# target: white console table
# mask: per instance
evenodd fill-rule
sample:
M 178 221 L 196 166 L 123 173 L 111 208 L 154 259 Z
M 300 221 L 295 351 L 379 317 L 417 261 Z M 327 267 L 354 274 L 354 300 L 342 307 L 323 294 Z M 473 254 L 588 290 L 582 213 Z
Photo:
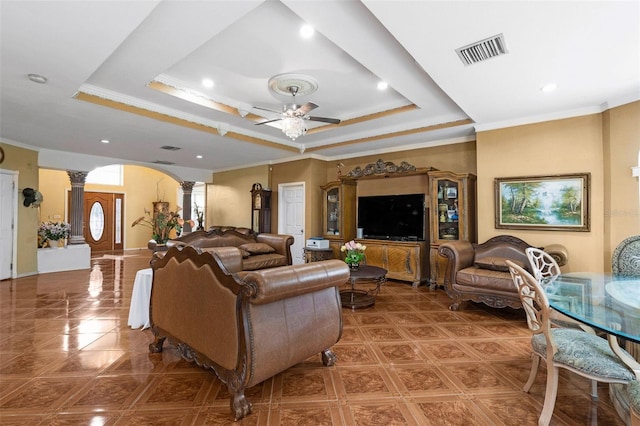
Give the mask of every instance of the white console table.
M 78 244 L 68 245 L 65 247 L 47 248 L 41 248 L 37 250 L 38 270 L 39 273 L 44 273 L 64 271 L 84 269 L 90 269 L 91 250 L 89 244 Z

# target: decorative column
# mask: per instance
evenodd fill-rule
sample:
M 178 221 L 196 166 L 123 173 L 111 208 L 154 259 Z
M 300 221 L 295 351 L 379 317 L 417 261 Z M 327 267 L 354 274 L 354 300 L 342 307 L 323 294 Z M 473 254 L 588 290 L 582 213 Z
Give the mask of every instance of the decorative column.
M 71 194 L 70 219 L 71 229 L 71 235 L 69 239 L 69 244 L 86 244 L 83 234 L 84 214 L 84 188 L 85 182 L 88 172 L 80 171 L 72 171 L 68 170 L 67 173 L 70 179 L 72 189 Z
M 183 226 L 182 234 L 193 232 L 192 231 L 192 227 L 188 221 L 191 220 L 192 191 L 195 184 L 195 182 L 191 181 L 182 181 L 181 185 L 183 192 L 183 218 L 185 222 Z

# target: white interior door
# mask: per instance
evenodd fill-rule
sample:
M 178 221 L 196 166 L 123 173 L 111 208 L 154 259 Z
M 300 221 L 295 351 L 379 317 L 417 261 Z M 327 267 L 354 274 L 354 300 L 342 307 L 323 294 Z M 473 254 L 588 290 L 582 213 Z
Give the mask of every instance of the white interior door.
M 14 271 L 15 266 L 14 245 L 15 237 L 14 233 L 16 228 L 14 224 L 17 201 L 16 174 L 10 173 L 5 173 L 0 170 L 0 280 L 16 277 Z
M 278 233 L 292 235 L 294 236 L 294 243 L 291 248 L 293 264 L 299 264 L 304 263 L 304 252 L 305 238 L 304 234 L 305 196 L 305 191 L 304 182 L 298 183 L 282 184 L 278 185 Z

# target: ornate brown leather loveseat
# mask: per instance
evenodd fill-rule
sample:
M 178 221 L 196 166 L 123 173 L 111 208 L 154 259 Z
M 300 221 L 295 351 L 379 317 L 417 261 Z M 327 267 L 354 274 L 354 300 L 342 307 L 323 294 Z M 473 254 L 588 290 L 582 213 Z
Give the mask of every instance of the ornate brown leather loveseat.
M 499 235 L 479 244 L 466 241 L 453 241 L 442 244 L 437 252 L 441 255 L 449 259 L 444 281 L 445 291 L 454 301 L 450 307 L 451 310 L 458 310 L 463 301 L 481 302 L 492 307 L 500 308 L 504 307 L 521 308 L 521 302 L 505 262 L 506 258 L 531 272 L 525 249 L 532 246 L 517 237 L 506 235 Z M 553 257 L 560 266 L 564 266 L 569 258 L 565 247 L 556 243 L 543 249 Z
M 206 231 L 202 230 L 193 232 L 167 242 L 167 248 L 175 246 L 184 246 L 188 245 L 199 248 L 228 247 L 238 247 L 242 254 L 242 270 L 255 270 L 290 265 L 292 261 L 290 248 L 294 241 L 293 236 L 287 235 L 263 233 L 259 234 L 252 233 L 248 228 L 216 227 Z M 159 252 L 155 255 L 163 256 Z M 149 248 L 154 248 L 149 244 Z
M 151 352 L 160 352 L 165 338 L 173 343 L 185 359 L 194 361 L 202 367 L 213 370 L 220 380 L 226 384 L 231 395 L 231 409 L 237 421 L 251 412 L 251 405 L 244 395 L 245 389 L 261 382 L 307 359 L 317 353 L 321 353 L 323 365 L 334 365 L 335 357 L 329 348 L 339 340 L 342 332 L 341 306 L 338 286 L 349 279 L 348 265 L 338 259 L 252 271 L 240 271 L 242 260 L 239 248 L 226 247 L 201 250 L 190 246 L 170 248 L 167 253 L 153 264 L 153 280 L 150 304 L 150 323 L 156 340 L 148 346 Z

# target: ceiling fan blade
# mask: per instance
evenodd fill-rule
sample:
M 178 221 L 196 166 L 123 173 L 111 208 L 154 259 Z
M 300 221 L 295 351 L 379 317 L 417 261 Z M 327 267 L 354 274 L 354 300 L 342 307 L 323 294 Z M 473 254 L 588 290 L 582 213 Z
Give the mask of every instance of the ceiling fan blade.
M 310 116 L 309 119 L 311 121 L 323 122 L 333 124 L 340 124 L 341 120 L 339 119 L 322 117 Z
M 261 125 L 277 121 L 281 120 L 283 118 L 276 118 L 278 119 L 274 119 L 261 122 L 257 123 L 254 124 L 256 125 Z
M 277 114 L 281 114 L 282 112 L 283 111 L 278 111 L 271 109 L 255 106 L 252 107 L 252 108 L 265 111 L 272 112 Z
M 318 105 L 312 102 L 307 102 L 307 103 L 297 108 L 296 113 L 299 113 L 306 114 L 316 108 L 318 108 Z

